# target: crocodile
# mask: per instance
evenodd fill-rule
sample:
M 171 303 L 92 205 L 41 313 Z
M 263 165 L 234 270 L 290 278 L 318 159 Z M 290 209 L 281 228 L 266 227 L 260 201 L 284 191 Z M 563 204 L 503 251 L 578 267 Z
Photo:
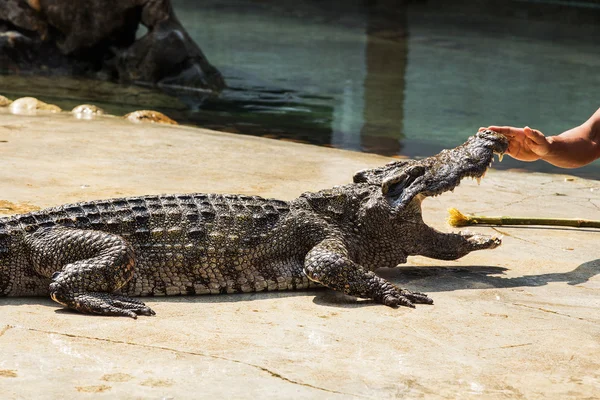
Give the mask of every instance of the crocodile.
M 424 159 L 394 161 L 381 167 L 356 172 L 352 183 L 314 192 L 308 192 L 289 202 L 246 195 L 202 194 L 150 195 L 83 202 L 0 218 L 0 296 L 48 296 L 65 307 L 89 314 L 126 316 L 155 315 L 154 311 L 137 298 L 143 296 L 188 295 L 304 289 L 321 286 L 392 307 L 434 303 L 427 295 L 397 287 L 374 273 L 380 267 L 392 268 L 406 262 L 408 256 L 417 255 L 446 260 L 457 259 L 475 250 L 496 248 L 501 242 L 499 238 L 475 233 L 442 233 L 426 225 L 422 218 L 421 204 L 424 198 L 452 190 L 466 177 L 480 179 L 491 165 L 495 154 L 503 155 L 508 146 L 507 138 L 495 132 L 484 130 L 469 138 L 464 144 Z

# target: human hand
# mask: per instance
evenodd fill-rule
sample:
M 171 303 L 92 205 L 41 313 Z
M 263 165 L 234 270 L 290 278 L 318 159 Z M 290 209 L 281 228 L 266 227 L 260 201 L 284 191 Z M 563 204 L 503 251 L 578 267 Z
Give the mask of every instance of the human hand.
M 548 154 L 550 150 L 550 140 L 544 136 L 544 134 L 538 130 L 532 129 L 528 127 L 520 128 L 505 126 L 490 126 L 486 128 L 483 127 L 478 130 L 488 129 L 505 135 L 509 140 L 509 146 L 506 153 L 517 160 L 526 161 L 534 161 L 542 158 Z

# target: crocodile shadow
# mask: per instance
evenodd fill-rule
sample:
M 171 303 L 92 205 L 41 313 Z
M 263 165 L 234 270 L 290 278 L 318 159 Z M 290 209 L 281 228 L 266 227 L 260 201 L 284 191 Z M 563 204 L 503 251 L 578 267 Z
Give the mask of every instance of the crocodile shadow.
M 377 274 L 399 286 L 430 293 L 470 289 L 533 287 L 543 286 L 553 282 L 564 282 L 570 285 L 577 285 L 588 281 L 600 273 L 600 259 L 596 259 L 580 265 L 572 271 L 561 273 L 553 273 L 534 275 L 527 275 L 512 278 L 503 276 L 509 268 L 490 266 L 445 267 L 439 266 L 413 267 L 409 266 L 390 269 L 383 268 L 377 271 Z M 331 290 L 324 290 L 324 288 L 316 288 L 309 290 L 273 292 L 263 292 L 243 294 L 234 294 L 191 296 L 145 297 L 146 301 L 154 303 L 203 303 L 242 302 L 302 296 L 314 296 L 313 302 L 320 305 L 347 308 L 354 308 L 368 306 L 382 306 L 370 300 L 359 299 Z M 2 298 L 3 305 L 25 305 L 34 303 L 50 307 L 60 307 L 50 299 L 41 297 L 37 298 Z M 58 308 L 54 312 L 74 315 L 87 316 L 68 309 Z
M 446 292 L 469 289 L 475 289 L 531 287 L 543 286 L 553 282 L 564 282 L 570 285 L 577 285 L 588 281 L 600 273 L 600 259 L 596 259 L 580 265 L 572 271 L 561 273 L 551 273 L 535 275 L 526 275 L 518 277 L 504 277 L 505 273 L 509 268 L 490 266 L 445 267 L 439 266 L 416 267 L 382 268 L 377 271 L 378 275 L 398 286 L 427 293 Z M 378 305 L 370 300 L 362 300 L 331 291 L 325 291 L 316 295 L 313 303 L 331 306 L 348 307 L 354 307 L 366 305 Z
M 551 273 L 535 275 L 526 275 L 518 277 L 506 277 L 497 275 L 504 275 L 509 268 L 490 266 L 443 267 L 439 266 L 421 267 L 404 267 L 392 269 L 380 269 L 377 274 L 400 286 L 418 286 L 420 290 L 431 292 L 440 292 L 469 289 L 531 287 L 543 286 L 553 282 L 564 282 L 571 286 L 586 282 L 600 273 L 600 258 L 581 264 L 572 271 L 561 273 Z M 418 280 L 418 284 L 414 283 Z

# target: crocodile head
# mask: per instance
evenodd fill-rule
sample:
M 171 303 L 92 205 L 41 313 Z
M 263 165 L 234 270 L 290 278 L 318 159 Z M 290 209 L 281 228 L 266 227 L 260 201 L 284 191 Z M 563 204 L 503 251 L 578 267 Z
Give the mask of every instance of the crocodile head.
M 366 183 L 381 186 L 382 193 L 394 209 L 399 210 L 403 209 L 414 199 L 422 200 L 424 197 L 435 196 L 455 188 L 463 178 L 470 177 L 478 180 L 482 178 L 493 161 L 493 155 L 498 154 L 500 158 L 508 148 L 508 141 L 505 136 L 490 130 L 481 130 L 471 137 L 463 144 L 453 149 L 445 150 L 436 155 L 420 160 L 392 162 L 382 167 L 359 171 L 354 176 L 354 183 Z

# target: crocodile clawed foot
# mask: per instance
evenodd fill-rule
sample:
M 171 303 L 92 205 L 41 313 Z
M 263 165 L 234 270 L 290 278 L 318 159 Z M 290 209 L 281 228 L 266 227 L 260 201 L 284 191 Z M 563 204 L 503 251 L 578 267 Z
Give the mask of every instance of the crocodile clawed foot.
M 433 299 L 432 299 L 425 294 L 424 293 L 416 292 L 411 292 L 407 290 L 403 289 L 401 291 L 403 296 L 409 299 L 411 302 L 419 304 L 428 304 L 432 305 L 433 303 Z
M 501 238 L 494 236 L 490 236 L 476 233 L 466 232 L 460 232 L 460 235 L 467 239 L 473 250 L 489 249 L 493 249 L 501 245 Z
M 156 313 L 141 301 L 124 296 L 101 293 L 95 293 L 91 292 L 75 296 L 75 301 L 77 304 L 77 310 L 84 313 L 95 314 L 109 316 L 124 316 L 136 319 L 138 315 L 152 316 Z
M 135 319 L 139 315 L 152 316 L 156 314 L 152 309 L 148 307 L 141 301 L 123 296 L 111 295 L 108 300 L 104 300 L 107 305 L 111 306 L 117 310 L 117 315 L 129 316 Z
M 403 306 L 412 308 L 416 308 L 414 304 L 433 304 L 433 300 L 425 294 L 417 292 L 412 292 L 405 289 L 400 289 L 394 287 L 394 289 L 385 294 L 382 299 L 382 303 L 387 306 L 394 307 Z
M 65 294 L 63 290 L 55 283 L 50 285 L 52 299 L 59 303 L 83 313 L 110 316 L 124 316 L 136 319 L 138 315 L 152 316 L 156 313 L 141 301 L 121 295 L 117 295 L 99 292 L 92 292 L 69 294 Z

